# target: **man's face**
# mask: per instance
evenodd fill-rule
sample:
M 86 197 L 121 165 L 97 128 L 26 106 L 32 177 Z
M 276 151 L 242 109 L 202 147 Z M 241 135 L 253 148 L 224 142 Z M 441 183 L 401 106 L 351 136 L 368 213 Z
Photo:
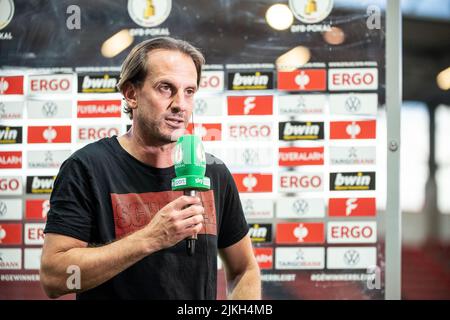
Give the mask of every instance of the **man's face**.
M 136 89 L 136 101 L 137 106 L 133 111 L 133 117 L 140 129 L 141 133 L 160 142 L 167 143 L 175 141 L 178 136 L 183 134 L 192 113 L 194 101 L 194 94 L 197 90 L 197 73 L 195 65 L 191 57 L 180 52 L 176 51 L 159 49 L 150 52 L 147 57 L 147 76 L 142 86 Z

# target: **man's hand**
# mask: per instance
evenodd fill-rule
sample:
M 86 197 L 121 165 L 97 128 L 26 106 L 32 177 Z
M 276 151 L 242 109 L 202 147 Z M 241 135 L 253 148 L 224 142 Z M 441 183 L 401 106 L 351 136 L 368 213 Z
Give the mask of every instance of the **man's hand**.
M 170 247 L 187 238 L 197 234 L 202 230 L 204 218 L 203 217 L 204 209 L 201 205 L 200 199 L 196 197 L 186 196 L 182 196 L 167 204 L 155 215 L 150 223 L 142 229 L 134 234 L 145 239 L 151 239 L 152 246 L 149 250 L 154 251 Z

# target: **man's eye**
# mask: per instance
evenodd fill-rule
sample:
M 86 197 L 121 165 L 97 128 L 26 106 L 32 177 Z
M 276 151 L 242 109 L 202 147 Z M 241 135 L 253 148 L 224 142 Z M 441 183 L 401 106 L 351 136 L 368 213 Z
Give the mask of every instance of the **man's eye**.
M 162 85 L 161 87 L 160 85 L 160 90 L 167 92 L 171 91 L 171 87 L 167 85 Z
M 189 90 L 186 90 L 187 95 L 190 96 L 194 95 L 195 91 L 196 90 L 191 89 L 187 89 Z

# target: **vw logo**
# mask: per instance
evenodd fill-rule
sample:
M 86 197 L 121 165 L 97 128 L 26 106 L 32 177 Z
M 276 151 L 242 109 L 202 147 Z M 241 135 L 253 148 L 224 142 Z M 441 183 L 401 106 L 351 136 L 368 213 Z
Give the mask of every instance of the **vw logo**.
M 301 216 L 302 215 L 306 214 L 309 208 L 308 202 L 302 199 L 301 200 L 297 200 L 293 203 L 292 207 L 294 211 L 294 213 Z
M 4 103 L 2 102 L 0 102 L 0 115 L 4 116 L 6 113 L 6 108 Z
M 359 98 L 355 96 L 352 95 L 348 97 L 345 102 L 345 107 L 348 112 L 354 113 L 358 112 L 361 108 L 361 102 Z
M 195 101 L 194 110 L 195 114 L 200 115 L 204 115 L 206 112 L 207 108 L 207 104 L 204 99 L 196 99 Z
M 1 201 L 0 204 L 0 214 L 1 216 L 5 216 L 7 212 L 7 206 L 5 202 Z
M 258 162 L 258 154 L 256 151 L 246 148 L 248 149 L 245 149 L 242 155 L 243 160 L 246 165 L 250 165 L 255 164 Z
M 345 252 L 344 257 L 344 261 L 347 265 L 352 266 L 357 265 L 360 260 L 360 255 L 357 251 L 353 250 L 349 250 Z
M 47 117 L 52 117 L 56 115 L 58 107 L 57 106 L 54 102 L 50 101 L 48 101 L 44 103 L 42 107 L 42 113 Z

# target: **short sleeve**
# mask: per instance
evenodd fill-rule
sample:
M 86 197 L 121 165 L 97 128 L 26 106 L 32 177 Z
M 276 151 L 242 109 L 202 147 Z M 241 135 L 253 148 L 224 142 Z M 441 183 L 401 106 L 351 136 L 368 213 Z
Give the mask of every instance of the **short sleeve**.
M 80 161 L 74 158 L 68 158 L 62 165 L 54 183 L 53 190 L 50 199 L 50 209 L 47 216 L 47 221 L 44 233 L 54 233 L 69 236 L 86 242 L 90 242 L 93 228 L 94 196 L 92 187 L 87 170 Z
M 219 232 L 218 243 L 218 248 L 221 249 L 228 247 L 236 243 L 246 236 L 249 230 L 247 222 L 245 218 L 237 188 L 231 173 L 226 168 L 226 176 L 225 180 L 227 181 L 225 190 L 224 205 L 221 224 Z

